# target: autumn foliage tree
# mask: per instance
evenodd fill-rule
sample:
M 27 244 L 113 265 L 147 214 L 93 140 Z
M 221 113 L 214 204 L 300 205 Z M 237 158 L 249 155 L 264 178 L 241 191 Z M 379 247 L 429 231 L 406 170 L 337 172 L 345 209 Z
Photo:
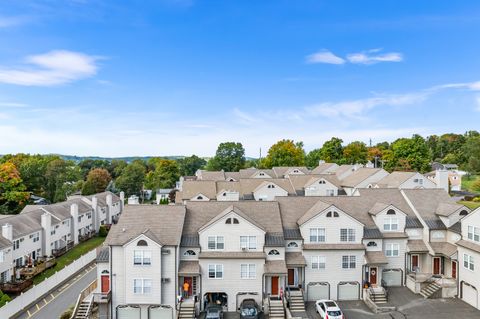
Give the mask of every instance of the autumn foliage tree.
M 107 169 L 101 168 L 94 168 L 88 173 L 86 181 L 83 186 L 82 191 L 82 195 L 90 195 L 102 192 L 106 189 L 109 183 L 112 179 L 110 174 Z
M 29 197 L 29 193 L 25 191 L 25 187 L 22 182 L 20 175 L 16 167 L 13 163 L 7 162 L 0 165 L 0 214 L 17 213 L 24 206 L 27 201 Z
M 271 146 L 266 157 L 262 163 L 264 167 L 270 168 L 276 166 L 301 166 L 305 165 L 305 152 L 303 148 L 303 142 L 298 142 L 296 143 L 292 140 L 283 139 L 279 141 L 275 144 Z

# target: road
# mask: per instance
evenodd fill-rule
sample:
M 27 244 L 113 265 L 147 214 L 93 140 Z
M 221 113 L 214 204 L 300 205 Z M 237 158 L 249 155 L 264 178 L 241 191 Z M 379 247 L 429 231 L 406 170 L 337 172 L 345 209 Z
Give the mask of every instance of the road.
M 93 264 L 82 271 L 63 285 L 43 299 L 39 301 L 19 316 L 16 318 L 21 319 L 58 319 L 62 313 L 72 305 L 76 303 L 78 296 L 84 288 L 85 289 L 96 277 L 96 266 Z

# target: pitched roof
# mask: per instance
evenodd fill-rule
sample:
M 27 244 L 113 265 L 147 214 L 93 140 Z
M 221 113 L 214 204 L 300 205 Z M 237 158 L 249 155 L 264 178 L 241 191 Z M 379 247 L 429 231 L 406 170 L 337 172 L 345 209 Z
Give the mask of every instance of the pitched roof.
M 381 231 L 376 227 L 364 227 L 364 238 L 367 239 L 372 239 L 383 238 L 383 235 Z
M 459 234 L 461 234 L 461 221 L 459 221 L 457 222 L 447 229 L 449 229 L 449 230 Z
M 365 257 L 366 259 L 366 263 L 370 265 L 376 264 L 377 265 L 384 264 L 388 264 L 388 261 L 383 251 L 366 251 Z
M 141 234 L 144 234 L 153 240 L 157 241 L 162 245 L 179 245 L 181 238 L 185 215 L 185 207 L 178 205 L 126 205 L 118 224 L 113 225 L 107 237 L 106 242 L 109 245 L 124 245 Z
M 475 251 L 479 253 L 480 253 L 480 244 L 477 244 L 469 241 L 463 240 L 461 240 L 456 243 L 459 246 Z
M 242 210 L 235 205 L 230 205 L 222 211 L 216 216 L 210 220 L 198 230 L 199 232 L 203 230 L 210 225 L 211 225 L 230 213 L 233 212 L 239 216 L 246 220 L 258 228 L 264 231 L 265 231 L 264 227 L 263 226 L 259 224 L 248 215 L 243 212 L 242 211 Z
M 194 197 L 200 194 L 202 194 L 210 199 L 215 199 L 217 194 L 216 183 L 215 181 L 207 180 L 197 180 L 195 181 L 184 181 L 182 186 L 182 190 L 180 193 L 181 199 L 186 200 L 192 199 Z
M 373 207 L 369 210 L 369 213 L 373 215 L 376 215 L 384 210 L 391 205 L 389 204 L 387 204 L 378 202 L 376 203 L 375 203 Z
M 264 265 L 264 273 L 267 274 L 287 274 L 287 269 L 286 264 L 284 260 L 267 260 Z
M 265 237 L 265 246 L 268 247 L 284 247 L 285 245 L 285 239 L 283 233 L 267 233 Z
M 439 203 L 436 209 L 436 214 L 440 216 L 444 216 L 447 217 L 451 215 L 457 211 L 463 208 L 466 209 L 465 206 L 455 203 L 448 203 L 442 202 L 444 203 Z
M 115 203 L 120 202 L 120 197 L 109 191 L 104 191 L 106 192 L 103 192 L 88 196 L 87 196 L 83 198 L 88 198 L 91 202 L 91 200 L 94 195 L 97 199 L 97 204 L 101 207 L 106 207 L 107 205 L 106 199 L 107 195 L 111 195 L 112 197 L 112 203 Z
M 311 172 L 304 166 L 300 166 L 298 167 L 273 167 L 272 169 L 275 174 L 276 177 L 279 178 L 284 178 L 286 174 L 288 174 L 295 169 L 298 170 L 304 174 L 308 174 Z
M 337 164 L 333 163 L 320 163 L 318 166 L 311 171 L 311 174 L 329 174 L 333 173 L 337 170 L 339 166 Z
M 383 170 L 384 169 L 378 168 L 370 168 L 362 167 L 353 172 L 353 173 L 342 180 L 341 181 L 341 185 L 347 187 L 355 187 L 364 181 L 368 178 L 374 175 Z
M 283 231 L 285 240 L 303 240 L 303 238 L 299 229 L 297 228 L 284 228 Z
M 286 252 L 285 254 L 285 258 L 286 264 L 290 267 L 297 267 L 306 266 L 307 264 L 305 258 L 301 252 Z
M 41 209 L 37 209 L 32 211 L 16 215 L 4 215 L 0 220 L 1 225 L 10 224 L 12 225 L 12 234 L 14 239 L 30 234 L 34 232 L 42 230 L 41 221 L 41 215 L 46 212 Z
M 218 181 L 225 180 L 225 174 L 223 170 L 221 171 L 211 171 L 201 170 L 199 176 L 198 176 L 200 180 L 207 181 Z
M 445 225 L 441 220 L 437 218 L 438 219 L 424 219 L 424 221 L 427 225 L 430 230 L 446 230 L 447 228 Z
M 402 172 L 394 171 L 388 175 L 377 182 L 377 185 L 381 188 L 398 188 L 405 182 L 417 174 L 416 172 Z
M 225 172 L 225 180 L 227 181 L 231 178 L 232 178 L 237 181 L 241 178 L 239 172 Z
M 436 254 L 440 254 L 445 256 L 450 257 L 456 253 L 457 249 L 457 247 L 453 244 L 446 242 L 430 242 L 430 245 Z
M 267 175 L 271 178 L 275 178 L 276 176 L 272 169 L 262 169 L 252 168 L 248 168 L 246 169 L 241 169 L 239 172 L 240 178 L 253 178 L 257 173 L 262 172 Z M 266 175 L 265 178 L 268 178 Z
M 342 177 L 344 174 L 354 172 L 355 168 L 355 166 L 354 165 L 350 165 L 344 164 L 345 165 L 341 165 L 336 169 L 335 174 L 339 179 L 342 179 Z
M 100 262 L 108 263 L 109 261 L 109 248 L 106 246 L 104 246 L 97 250 L 97 255 L 96 259 L 97 263 Z
M 362 244 L 304 244 L 304 250 L 365 250 L 365 246 Z
M 265 253 L 263 252 L 246 251 L 244 252 L 232 252 L 224 251 L 220 252 L 212 251 L 208 251 L 206 252 L 202 252 L 199 254 L 199 258 L 202 259 L 265 259 L 266 257 Z
M 280 187 L 286 191 L 291 195 L 296 195 L 295 189 L 294 189 L 292 184 L 291 184 L 290 180 L 281 178 L 250 178 L 248 179 L 240 179 L 241 191 L 242 195 L 250 194 L 257 190 L 260 187 L 267 183 L 272 183 Z
M 11 242 L 5 238 L 1 235 L 0 236 L 0 249 L 6 248 L 7 247 L 12 246 L 12 242 Z
M 426 245 L 423 240 L 408 240 L 407 243 L 407 248 L 409 252 L 429 252 L 429 251 Z
M 200 273 L 200 269 L 199 262 L 200 261 L 197 260 L 193 261 L 180 261 L 179 265 L 178 274 L 179 276 L 192 275 L 199 275 Z
M 406 219 L 406 228 L 423 228 L 423 226 L 420 221 L 417 217 L 407 216 Z
M 437 219 L 437 209 L 440 203 L 452 204 L 456 204 L 446 191 L 442 189 L 403 189 L 402 191 L 416 209 L 423 219 Z
M 319 200 L 301 217 L 300 217 L 297 222 L 300 226 L 301 225 L 308 221 L 320 213 L 332 206 L 332 205 Z

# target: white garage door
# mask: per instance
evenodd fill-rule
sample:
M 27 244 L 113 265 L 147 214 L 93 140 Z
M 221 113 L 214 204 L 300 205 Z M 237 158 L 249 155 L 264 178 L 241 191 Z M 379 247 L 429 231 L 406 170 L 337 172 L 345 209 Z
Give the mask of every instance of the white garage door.
M 478 292 L 471 286 L 467 284 L 463 283 L 462 284 L 462 289 L 463 287 L 462 294 L 462 299 L 467 303 L 473 306 L 474 307 L 478 308 Z
M 390 269 L 386 270 L 383 270 L 382 275 L 382 280 L 386 282 L 387 287 L 398 286 L 402 286 L 402 271 L 398 269 Z
M 322 299 L 329 299 L 329 294 L 330 286 L 328 283 L 322 282 L 318 282 L 320 283 L 310 283 L 308 286 L 308 296 L 307 296 L 309 301 L 314 301 Z
M 338 300 L 356 300 L 360 299 L 359 292 L 359 283 L 357 282 L 346 282 L 344 283 L 339 283 L 338 288 Z
M 173 310 L 171 307 L 157 306 L 153 306 L 149 308 L 149 318 L 152 319 L 173 319 Z
M 140 319 L 141 317 L 141 311 L 140 307 L 134 307 L 126 306 L 124 307 L 121 306 L 117 307 L 117 319 Z

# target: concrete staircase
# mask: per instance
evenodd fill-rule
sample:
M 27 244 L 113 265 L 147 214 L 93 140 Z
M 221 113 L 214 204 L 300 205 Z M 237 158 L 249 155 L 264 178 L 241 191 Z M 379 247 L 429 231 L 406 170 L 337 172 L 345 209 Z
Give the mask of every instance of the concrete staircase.
M 383 289 L 374 288 L 370 290 L 370 298 L 376 305 L 386 304 L 388 300 L 384 289 Z
M 431 283 L 425 287 L 420 291 L 420 295 L 421 295 L 426 299 L 430 298 L 440 290 L 443 288 L 438 284 L 435 282 L 433 282 Z
M 85 319 L 89 318 L 91 307 L 92 303 L 91 300 L 85 300 L 81 302 L 77 310 L 75 317 L 75 319 Z
M 178 313 L 178 319 L 194 319 L 195 317 L 195 303 L 191 302 L 182 302 Z
M 299 290 L 295 290 L 290 292 L 290 295 L 289 308 L 292 313 L 301 313 L 306 312 L 304 299 L 303 292 Z
M 269 318 L 272 319 L 285 319 L 285 315 L 284 306 L 282 300 L 280 300 L 270 299 L 269 304 Z

